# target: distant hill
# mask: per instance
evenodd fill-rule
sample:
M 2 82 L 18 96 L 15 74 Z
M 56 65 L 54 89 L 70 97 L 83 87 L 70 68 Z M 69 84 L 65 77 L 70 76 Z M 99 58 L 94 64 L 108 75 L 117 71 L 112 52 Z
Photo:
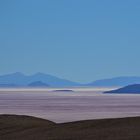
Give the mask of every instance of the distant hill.
M 140 84 L 135 84 L 133 85 L 129 85 L 122 88 L 116 89 L 118 90 L 114 90 L 103 92 L 106 93 L 133 93 L 140 94 Z
M 33 82 L 40 81 L 43 83 L 47 84 L 52 87 L 65 87 L 74 86 L 78 86 L 81 84 L 67 80 L 60 78 L 47 74 L 41 73 L 37 73 L 33 75 L 25 75 L 21 73 L 18 72 L 10 74 L 0 76 L 0 85 L 16 85 L 20 86 L 25 87 L 32 83 L 36 84 Z
M 49 85 L 40 81 L 37 81 L 33 82 L 27 85 L 30 87 L 49 87 Z
M 128 77 L 117 77 L 109 79 L 98 80 L 90 83 L 86 85 L 89 86 L 104 87 L 117 86 L 125 86 L 138 83 L 140 84 L 140 77 L 137 77 L 132 76 Z

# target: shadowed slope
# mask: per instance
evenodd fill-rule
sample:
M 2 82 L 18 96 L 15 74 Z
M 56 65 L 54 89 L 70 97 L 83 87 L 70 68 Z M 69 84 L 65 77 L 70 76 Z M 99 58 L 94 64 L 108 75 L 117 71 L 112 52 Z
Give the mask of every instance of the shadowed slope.
M 122 88 L 116 89 L 118 90 L 114 90 L 103 92 L 106 93 L 131 93 L 140 94 L 140 84 L 132 84 L 134 85 L 129 85 Z
M 32 117 L 22 116 L 14 116 L 16 115 L 10 116 L 6 115 L 2 115 L 1 117 L 0 115 L 0 140 L 140 140 L 140 117 L 127 118 L 119 119 L 111 119 L 95 120 L 83 121 L 67 123 L 60 124 L 56 124 L 50 121 L 45 120 Z

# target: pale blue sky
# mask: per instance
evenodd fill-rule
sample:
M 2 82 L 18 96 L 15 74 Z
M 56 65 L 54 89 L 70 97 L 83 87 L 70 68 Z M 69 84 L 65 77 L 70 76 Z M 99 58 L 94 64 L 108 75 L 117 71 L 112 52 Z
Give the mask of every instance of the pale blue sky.
M 0 74 L 10 73 L 18 71 L 28 74 L 32 74 L 38 72 L 42 72 L 47 73 L 71 80 L 82 82 L 89 82 L 98 79 L 120 76 L 140 76 L 140 1 L 138 0 L 1 0 L 0 5 Z

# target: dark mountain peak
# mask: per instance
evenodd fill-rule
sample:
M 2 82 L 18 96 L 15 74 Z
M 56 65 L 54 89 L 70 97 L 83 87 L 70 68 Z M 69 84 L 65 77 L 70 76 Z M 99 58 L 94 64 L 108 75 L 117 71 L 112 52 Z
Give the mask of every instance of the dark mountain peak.
M 41 81 L 36 81 L 34 82 L 33 82 L 29 84 L 28 85 L 28 86 L 33 87 L 48 87 L 49 85 Z
M 125 94 L 129 93 L 133 93 L 140 94 L 140 84 L 132 84 L 134 85 L 129 85 L 115 90 L 107 91 L 104 93 L 127 93 Z

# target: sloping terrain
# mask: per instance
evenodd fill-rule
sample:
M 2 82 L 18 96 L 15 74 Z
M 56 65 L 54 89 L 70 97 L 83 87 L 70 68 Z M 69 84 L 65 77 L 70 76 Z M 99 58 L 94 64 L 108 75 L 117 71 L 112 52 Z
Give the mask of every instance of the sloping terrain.
M 140 84 L 132 84 L 134 85 L 129 85 L 118 89 L 104 92 L 105 93 L 126 93 L 126 94 L 130 93 L 134 94 L 132 93 L 139 94 L 140 94 Z
M 0 140 L 140 140 L 140 117 L 125 118 L 119 119 L 113 119 L 93 120 L 83 121 L 67 123 L 59 124 L 54 123 L 50 121 L 33 117 L 24 116 L 10 115 L 1 115 L 0 118 Z

